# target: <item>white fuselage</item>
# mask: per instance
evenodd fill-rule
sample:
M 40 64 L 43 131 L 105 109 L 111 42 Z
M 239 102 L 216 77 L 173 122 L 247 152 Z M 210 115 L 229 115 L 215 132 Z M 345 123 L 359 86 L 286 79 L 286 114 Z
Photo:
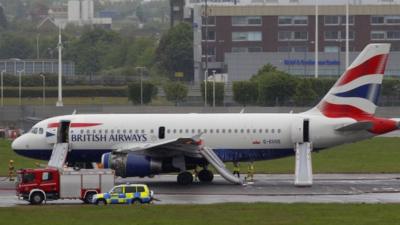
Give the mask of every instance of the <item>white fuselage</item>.
M 294 143 L 303 141 L 303 122 L 306 118 L 309 122 L 309 141 L 313 143 L 314 149 L 322 149 L 345 143 L 352 142 L 372 137 L 374 135 L 366 131 L 360 131 L 348 133 L 335 131 L 336 127 L 355 122 L 350 118 L 331 119 L 320 115 L 298 114 L 244 114 L 114 114 L 72 115 L 55 117 L 44 120 L 35 125 L 33 129 L 38 128 L 37 134 L 31 132 L 24 135 L 13 143 L 13 148 L 16 152 L 20 151 L 35 151 L 52 150 L 52 146 L 56 141 L 57 127 L 49 125 L 63 121 L 71 121 L 71 126 L 69 130 L 68 138 L 72 151 L 76 154 L 80 151 L 90 152 L 97 151 L 107 152 L 112 150 L 121 143 L 154 143 L 175 138 L 190 138 L 199 134 L 204 144 L 215 150 L 251 151 L 260 150 L 271 150 L 275 151 L 293 149 Z M 159 133 L 160 126 L 165 128 L 165 138 L 159 139 Z M 39 128 L 43 128 L 43 133 L 39 133 Z M 92 159 L 97 162 L 100 159 Z

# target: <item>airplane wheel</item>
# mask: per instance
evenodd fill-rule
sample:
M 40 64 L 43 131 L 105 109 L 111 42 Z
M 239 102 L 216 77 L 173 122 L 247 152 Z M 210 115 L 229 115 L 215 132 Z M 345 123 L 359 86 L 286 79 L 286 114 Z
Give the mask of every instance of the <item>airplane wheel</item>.
M 198 177 L 201 182 L 210 182 L 212 181 L 214 177 L 213 173 L 209 170 L 204 169 L 199 172 Z
M 178 184 L 183 185 L 188 185 L 192 183 L 193 181 L 193 177 L 191 173 L 186 171 L 187 172 L 183 172 L 179 174 L 178 175 L 177 180 Z

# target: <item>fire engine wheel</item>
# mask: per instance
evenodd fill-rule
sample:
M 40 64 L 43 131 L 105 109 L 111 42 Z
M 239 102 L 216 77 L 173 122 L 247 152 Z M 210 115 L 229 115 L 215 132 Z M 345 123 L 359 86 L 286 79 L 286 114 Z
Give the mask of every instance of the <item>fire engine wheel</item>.
M 38 205 L 42 203 L 44 199 L 44 197 L 42 193 L 40 193 L 36 192 L 38 193 L 33 193 L 30 199 L 30 203 L 34 205 Z
M 96 201 L 96 205 L 102 206 L 107 204 L 105 200 L 103 199 L 99 199 Z
M 179 173 L 177 179 L 178 184 L 183 185 L 188 185 L 192 183 L 193 181 L 193 177 L 191 173 L 186 171 L 186 172 Z
M 201 182 L 212 182 L 212 181 L 214 177 L 213 173 L 209 170 L 204 169 L 199 172 L 198 177 Z
M 87 193 L 83 201 L 84 201 L 84 203 L 88 204 L 92 203 L 93 197 L 95 194 L 94 192 L 91 192 Z

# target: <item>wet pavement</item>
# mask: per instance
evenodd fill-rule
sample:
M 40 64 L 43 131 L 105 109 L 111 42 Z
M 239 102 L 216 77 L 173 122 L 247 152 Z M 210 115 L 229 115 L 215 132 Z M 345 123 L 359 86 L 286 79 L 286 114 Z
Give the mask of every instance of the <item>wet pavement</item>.
M 206 204 L 232 202 L 270 202 L 293 203 L 299 202 L 320 203 L 400 203 L 400 174 L 314 174 L 314 182 L 312 187 L 294 187 L 294 176 L 289 174 L 268 174 L 266 175 L 256 174 L 254 183 L 242 185 L 234 185 L 227 182 L 220 176 L 216 175 L 213 183 L 206 184 L 197 182 L 187 186 L 183 186 L 176 184 L 176 175 L 168 175 L 156 176 L 153 178 L 139 178 L 117 179 L 117 183 L 146 183 L 155 193 L 156 198 L 160 200 L 154 204 Z M 16 198 L 14 188 L 15 184 L 0 177 L 0 207 L 5 207 L 28 204 L 26 202 L 20 201 Z M 48 204 L 81 204 L 80 200 L 59 200 L 48 202 Z

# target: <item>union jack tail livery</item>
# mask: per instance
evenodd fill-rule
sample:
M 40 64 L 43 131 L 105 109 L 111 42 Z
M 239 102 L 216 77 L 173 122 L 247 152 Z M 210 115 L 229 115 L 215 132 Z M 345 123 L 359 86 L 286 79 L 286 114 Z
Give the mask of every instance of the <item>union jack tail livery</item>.
M 364 49 L 344 73 L 327 94 L 316 107 L 321 113 L 328 117 L 334 118 L 343 117 L 351 117 L 365 115 L 373 115 L 377 107 L 382 81 L 387 61 L 390 48 L 390 44 L 369 44 Z

